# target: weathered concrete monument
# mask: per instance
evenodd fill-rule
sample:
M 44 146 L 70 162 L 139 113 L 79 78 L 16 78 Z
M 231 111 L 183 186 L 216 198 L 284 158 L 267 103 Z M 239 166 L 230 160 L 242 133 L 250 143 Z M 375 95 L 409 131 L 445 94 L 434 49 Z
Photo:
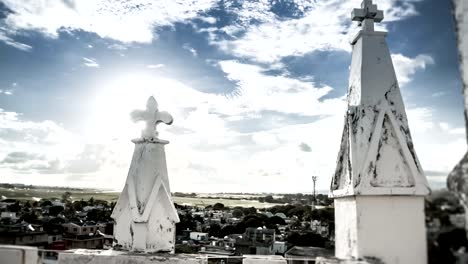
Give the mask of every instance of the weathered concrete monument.
M 465 101 L 465 115 L 466 125 L 468 129 L 468 0 L 454 0 L 454 11 L 455 19 L 458 31 L 457 39 L 458 41 L 459 54 L 461 61 L 460 68 L 464 86 L 463 90 Z M 468 151 L 459 163 L 455 167 L 448 177 L 447 184 L 449 189 L 457 194 L 465 210 L 465 217 L 468 221 Z
M 363 0 L 361 7 L 352 11 L 352 20 L 360 23 L 362 28 L 351 42 L 353 47 L 348 94 L 348 108 L 345 118 L 344 127 L 335 175 L 332 180 L 330 196 L 335 199 L 335 225 L 336 257 L 341 259 L 376 258 L 386 263 L 427 263 L 427 251 L 424 206 L 424 196 L 430 192 L 427 181 L 414 149 L 408 125 L 405 109 L 389 51 L 385 39 L 387 33 L 374 31 L 374 22 L 382 22 L 383 14 L 371 0 Z
M 175 224 L 179 222 L 179 218 L 171 197 L 164 147 L 169 142 L 158 138 L 156 127 L 161 122 L 170 125 L 173 120 L 170 114 L 158 111 L 158 106 L 154 97 L 149 97 L 145 111 L 132 111 L 132 118 L 136 121 L 146 121 L 146 126 L 142 133 L 140 138 L 132 140 L 135 144 L 134 152 L 125 185 L 111 216 L 115 221 L 114 230 L 115 247 L 128 251 L 149 253 L 162 252 L 174 252 L 175 244 Z

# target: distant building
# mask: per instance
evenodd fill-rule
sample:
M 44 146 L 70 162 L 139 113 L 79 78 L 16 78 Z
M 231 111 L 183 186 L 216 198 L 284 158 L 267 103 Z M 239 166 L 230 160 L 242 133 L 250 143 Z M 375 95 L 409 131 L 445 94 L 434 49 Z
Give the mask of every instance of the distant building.
M 271 212 L 266 212 L 264 213 L 263 214 L 270 218 L 274 216 Z
M 48 244 L 51 244 L 57 241 L 61 241 L 63 237 L 62 234 L 48 234 Z
M 104 237 L 100 236 L 90 236 L 92 237 L 84 238 L 73 238 L 67 237 L 69 238 L 63 238 L 64 243 L 65 242 L 67 250 L 68 249 L 75 249 L 79 248 L 90 249 L 102 249 L 104 246 L 104 241 L 105 241 Z
M 16 212 L 1 212 L 0 217 L 2 219 L 8 218 L 15 221 L 16 220 L 18 219 L 16 215 Z
M 275 216 L 277 216 L 283 219 L 287 219 L 287 216 L 283 213 L 276 213 Z
M 65 233 L 69 235 L 82 236 L 87 236 L 91 233 L 97 232 L 98 230 L 104 233 L 105 231 L 106 224 L 102 224 L 100 223 L 96 224 L 91 222 L 86 223 L 82 223 L 68 222 L 70 223 L 63 224 L 64 232 Z
M 243 254 L 268 255 L 273 254 L 273 245 L 276 238 L 274 229 L 269 229 L 258 227 L 260 228 L 247 228 L 244 234 L 241 239 L 236 240 L 236 250 L 238 254 Z
M 41 227 L 37 226 L 33 226 L 29 224 L 25 223 L 17 223 L 19 224 L 7 225 L 2 225 L 0 228 L 0 244 L 23 245 L 34 246 L 39 247 L 43 247 L 47 246 L 48 242 L 48 237 L 47 233 L 43 231 Z
M 285 255 L 288 264 L 315 264 L 315 261 L 317 257 L 332 257 L 335 255 L 334 254 L 333 250 L 323 249 L 325 248 L 309 247 L 303 247 L 295 246 L 286 252 Z
M 269 229 L 258 227 L 260 228 L 247 228 L 244 235 L 244 239 L 248 241 L 260 243 L 271 243 L 275 241 L 275 230 L 273 229 Z
M 287 242 L 285 241 L 275 241 L 272 246 L 272 251 L 271 253 L 276 255 L 280 255 L 284 254 L 287 250 Z
M 104 248 L 104 246 L 112 243 L 112 237 L 108 238 L 105 234 L 104 236 L 106 225 L 102 223 L 86 222 L 83 223 L 79 222 L 71 222 L 63 224 L 64 233 L 63 240 L 65 243 L 67 249 L 83 248 L 90 249 L 100 249 Z
M 209 257 L 209 262 L 207 263 L 215 263 L 236 264 L 242 264 L 242 258 L 233 258 L 231 257 L 236 255 L 236 251 L 235 250 L 231 248 L 227 248 L 210 246 L 204 246 L 199 249 L 199 254 L 205 255 Z
M 234 256 L 236 252 L 235 251 L 233 248 L 226 247 L 210 246 L 203 246 L 202 248 L 201 246 L 199 253 L 202 254 L 208 255 L 212 255 L 219 256 L 217 255 L 228 256 Z
M 450 214 L 449 217 L 450 223 L 454 226 L 458 228 L 460 228 L 464 229 L 465 227 L 465 215 L 463 214 Z
M 328 237 L 329 233 L 329 227 L 328 223 L 325 223 L 320 221 L 314 220 L 312 220 L 310 224 L 310 227 L 313 233 L 321 235 L 323 237 Z
M 208 240 L 208 233 L 196 232 L 191 232 L 190 235 L 190 239 L 197 241 L 204 241 Z

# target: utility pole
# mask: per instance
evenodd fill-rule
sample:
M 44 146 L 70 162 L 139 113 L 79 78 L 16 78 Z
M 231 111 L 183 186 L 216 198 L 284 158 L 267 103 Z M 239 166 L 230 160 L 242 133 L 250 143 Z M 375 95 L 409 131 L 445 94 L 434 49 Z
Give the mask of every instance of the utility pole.
M 313 193 L 312 206 L 312 210 L 315 210 L 316 196 L 315 188 L 316 184 L 316 183 L 318 176 L 312 176 L 313 186 Z

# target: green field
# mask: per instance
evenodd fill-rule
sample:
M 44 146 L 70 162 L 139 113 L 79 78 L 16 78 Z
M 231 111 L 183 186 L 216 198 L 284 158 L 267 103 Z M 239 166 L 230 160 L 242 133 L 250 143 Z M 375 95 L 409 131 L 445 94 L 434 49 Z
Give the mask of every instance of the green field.
M 21 200 L 35 200 L 56 198 L 60 199 L 63 193 L 67 191 L 71 192 L 71 196 L 72 200 L 88 200 L 92 197 L 96 200 L 103 200 L 111 202 L 116 201 L 120 192 L 104 192 L 99 190 L 85 189 L 73 189 L 53 187 L 45 187 L 35 186 L 31 188 L 26 187 L 24 188 L 10 188 L 0 187 L 0 195 L 9 198 Z M 282 204 L 266 203 L 261 203 L 256 200 L 233 199 L 217 198 L 195 197 L 173 197 L 174 202 L 180 205 L 203 206 L 203 207 L 217 203 L 221 203 L 228 207 L 237 207 L 235 206 L 245 207 L 266 208 Z
M 61 199 L 62 194 L 68 191 L 72 193 L 72 200 L 89 200 L 92 196 L 95 200 L 116 201 L 120 192 L 105 192 L 97 190 L 87 189 L 78 189 L 58 188 L 42 187 L 36 186 L 32 188 L 8 188 L 0 187 L 0 196 L 4 196 L 8 198 L 22 200 L 45 199 L 49 199 L 56 198 Z
M 177 197 L 173 197 L 174 202 L 180 205 L 185 205 L 183 204 L 194 206 L 202 206 L 204 207 L 209 205 L 213 205 L 216 203 L 221 203 L 228 207 L 234 207 L 238 206 L 243 207 L 268 208 L 277 205 L 281 205 L 283 204 L 267 203 L 261 203 L 256 200 L 243 200 L 229 199 L 215 198 L 217 199 L 209 198 L 205 198 Z

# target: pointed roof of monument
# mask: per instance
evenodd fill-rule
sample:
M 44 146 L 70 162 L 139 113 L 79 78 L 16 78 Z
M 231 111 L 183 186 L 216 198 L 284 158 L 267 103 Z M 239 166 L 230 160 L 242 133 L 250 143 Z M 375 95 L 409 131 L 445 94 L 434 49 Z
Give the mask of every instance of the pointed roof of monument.
M 351 43 L 353 47 L 348 93 L 348 109 L 346 114 L 340 150 L 338 157 L 336 171 L 331 184 L 331 196 L 335 197 L 355 195 L 426 195 L 429 191 L 428 184 L 415 152 L 408 125 L 406 113 L 389 50 L 385 40 L 386 32 L 374 31 L 374 22 L 382 22 L 383 14 L 371 0 L 364 0 L 360 8 L 352 10 L 352 21 L 359 21 L 362 28 Z

